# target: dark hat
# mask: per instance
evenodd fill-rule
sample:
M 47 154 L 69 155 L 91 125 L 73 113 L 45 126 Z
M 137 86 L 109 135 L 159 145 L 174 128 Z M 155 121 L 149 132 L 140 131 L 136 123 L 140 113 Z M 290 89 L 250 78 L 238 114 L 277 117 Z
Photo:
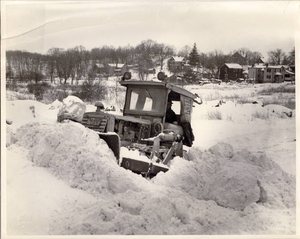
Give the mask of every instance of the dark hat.
M 99 109 L 104 109 L 104 106 L 102 102 L 97 102 L 96 101 L 95 106 L 101 108 Z

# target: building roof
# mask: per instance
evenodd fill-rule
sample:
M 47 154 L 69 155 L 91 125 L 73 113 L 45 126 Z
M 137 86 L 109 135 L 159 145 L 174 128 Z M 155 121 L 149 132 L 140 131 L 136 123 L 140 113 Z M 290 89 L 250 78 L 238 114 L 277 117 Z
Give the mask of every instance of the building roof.
M 235 69 L 242 69 L 244 68 L 240 65 L 235 63 L 225 63 L 225 64 L 228 68 Z
M 104 68 L 104 64 L 100 63 L 96 63 L 95 66 L 97 66 L 99 68 Z
M 293 75 L 295 75 L 295 73 L 288 70 L 286 70 L 286 73 Z
M 264 65 L 255 65 L 251 67 L 250 68 L 254 69 L 252 68 L 257 68 L 262 69 L 267 67 Z
M 231 57 L 244 58 L 246 58 L 242 56 L 239 52 L 235 52 Z
M 272 66 L 270 65 L 266 67 L 269 67 L 267 68 L 279 69 L 286 66 L 281 65 L 276 65 Z
M 126 64 L 123 64 L 119 63 L 121 64 L 109 63 L 107 64 L 111 67 L 121 68 Z
M 252 67 L 250 66 L 252 65 L 242 65 L 243 70 L 247 70 Z
M 176 61 L 181 62 L 185 60 L 185 58 L 183 57 L 174 56 L 170 58 L 170 61 L 173 57 L 174 61 Z

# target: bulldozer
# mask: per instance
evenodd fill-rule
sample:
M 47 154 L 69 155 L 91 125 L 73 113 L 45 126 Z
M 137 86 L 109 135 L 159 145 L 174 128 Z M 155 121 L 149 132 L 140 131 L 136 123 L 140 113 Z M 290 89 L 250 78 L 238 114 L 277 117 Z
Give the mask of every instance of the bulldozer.
M 197 102 L 196 95 L 182 88 L 168 82 L 168 78 L 162 71 L 157 74 L 158 81 L 145 81 L 131 80 L 131 72 L 125 72 L 120 81 L 120 85 L 126 87 L 126 95 L 122 115 L 113 114 L 110 112 L 105 112 L 102 102 L 95 103 L 97 108 L 96 112 L 88 112 L 84 113 L 81 124 L 97 132 L 100 138 L 106 141 L 107 145 L 111 148 L 116 158 L 119 165 L 124 168 L 151 178 L 161 172 L 165 172 L 169 170 L 169 164 L 170 160 L 177 156 L 183 157 L 183 145 L 191 147 L 194 141 L 194 137 L 191 126 L 191 118 L 193 102 Z M 173 118 L 170 123 L 168 116 L 169 108 L 172 103 L 176 104 L 177 108 L 177 112 L 173 112 Z M 127 148 L 127 152 L 137 151 L 141 157 L 133 157 L 134 154 L 121 155 L 121 147 Z

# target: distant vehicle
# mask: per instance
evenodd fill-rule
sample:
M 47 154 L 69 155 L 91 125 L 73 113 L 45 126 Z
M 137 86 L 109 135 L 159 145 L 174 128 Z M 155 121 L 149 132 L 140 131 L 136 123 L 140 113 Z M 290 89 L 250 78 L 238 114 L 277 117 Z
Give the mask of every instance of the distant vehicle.
M 199 80 L 199 84 L 202 85 L 209 84 L 213 83 L 211 81 L 207 79 L 202 79 L 204 80 Z
M 213 79 L 208 80 L 210 79 L 203 79 L 199 80 L 199 84 L 201 85 L 210 84 L 218 84 L 219 85 L 223 82 L 219 79 L 217 79 L 211 78 Z
M 89 128 L 98 132 L 100 138 L 104 139 L 112 150 L 119 162 L 119 165 L 134 172 L 142 174 L 151 177 L 162 171 L 166 172 L 169 168 L 166 164 L 175 156 L 183 156 L 183 145 L 192 146 L 194 138 L 191 126 L 191 117 L 193 105 L 197 96 L 188 91 L 173 84 L 167 82 L 167 77 L 162 72 L 158 73 L 157 78 L 161 81 L 141 81 L 131 80 L 131 74 L 126 72 L 119 83 L 123 86 L 127 88 L 123 111 L 123 115 L 115 115 L 99 110 L 96 112 L 88 112 L 84 114 L 82 124 Z M 176 121 L 172 122 L 167 122 L 167 106 L 168 102 L 177 102 L 181 106 L 180 113 L 176 114 Z M 126 157 L 120 158 L 120 149 L 121 145 L 131 150 L 138 150 L 142 155 L 146 156 L 148 160 L 137 158 Z
M 222 82 L 222 80 L 218 79 L 213 79 L 215 78 L 211 79 L 211 83 L 220 85 Z

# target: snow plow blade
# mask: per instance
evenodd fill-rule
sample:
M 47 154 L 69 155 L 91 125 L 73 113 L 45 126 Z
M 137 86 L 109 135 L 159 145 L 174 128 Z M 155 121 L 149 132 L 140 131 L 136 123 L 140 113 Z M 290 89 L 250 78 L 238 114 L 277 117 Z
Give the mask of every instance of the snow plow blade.
M 111 133 L 102 133 L 98 132 L 99 137 L 105 141 L 107 141 L 106 142 L 108 146 L 113 152 L 116 158 L 118 163 L 119 163 L 120 155 L 120 138 L 117 134 Z
M 123 159 L 122 157 L 121 167 L 128 169 L 136 173 L 143 174 L 147 176 L 153 177 L 154 176 L 160 172 L 164 172 L 168 171 L 168 167 L 165 165 L 160 164 L 156 163 L 148 162 L 141 160 L 134 159 L 125 157 Z

